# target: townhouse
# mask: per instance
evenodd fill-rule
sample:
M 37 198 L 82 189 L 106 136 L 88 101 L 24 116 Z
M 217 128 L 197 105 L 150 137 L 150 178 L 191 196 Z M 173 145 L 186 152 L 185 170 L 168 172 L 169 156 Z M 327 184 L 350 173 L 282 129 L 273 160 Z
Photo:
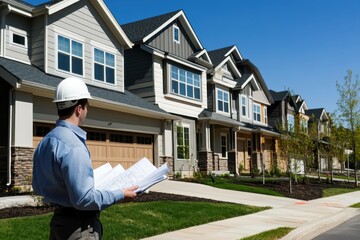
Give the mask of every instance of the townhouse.
M 75 0 L 52 1 L 35 7 L 21 1 L 5 0 L 0 4 L 1 18 L 0 64 L 1 106 L 2 110 L 0 132 L 2 137 L 0 141 L 0 181 L 2 186 L 31 186 L 32 158 L 34 150 L 41 139 L 54 125 L 57 118 L 56 106 L 51 102 L 56 85 L 64 78 L 74 76 L 83 79 L 94 99 L 89 102 L 91 107 L 83 127 L 87 131 L 88 145 L 93 161 L 93 168 L 109 161 L 112 165 L 120 163 L 126 168 L 145 155 L 156 165 L 160 165 L 158 157 L 163 139 L 163 134 L 168 122 L 175 118 L 162 109 L 125 90 L 124 73 L 124 51 L 134 46 L 125 34 L 103 1 L 89 0 Z

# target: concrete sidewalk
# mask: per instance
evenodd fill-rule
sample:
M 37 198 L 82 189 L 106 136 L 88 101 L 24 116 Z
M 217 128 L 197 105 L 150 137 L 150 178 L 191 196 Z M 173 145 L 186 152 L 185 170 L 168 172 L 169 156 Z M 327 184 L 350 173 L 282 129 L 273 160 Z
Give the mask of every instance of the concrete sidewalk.
M 211 187 L 206 185 L 166 180 L 152 187 L 150 191 L 178 194 L 231 202 L 256 206 L 267 206 L 272 207 L 272 209 L 244 216 L 209 223 L 159 235 L 148 238 L 145 240 L 201 240 L 206 239 L 236 240 L 263 232 L 281 227 L 290 227 L 297 228 L 282 239 L 284 240 L 296 239 L 309 240 L 359 214 L 360 210 L 347 207 L 360 201 L 360 191 L 309 201 L 255 194 L 251 193 L 226 190 Z

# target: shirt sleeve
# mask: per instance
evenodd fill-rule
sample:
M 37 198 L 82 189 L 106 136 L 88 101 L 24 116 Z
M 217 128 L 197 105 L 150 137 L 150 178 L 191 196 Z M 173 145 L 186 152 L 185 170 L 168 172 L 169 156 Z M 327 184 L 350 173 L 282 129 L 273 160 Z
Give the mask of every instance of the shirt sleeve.
M 61 164 L 61 168 L 67 191 L 69 195 L 69 199 L 73 207 L 80 210 L 102 210 L 124 199 L 124 194 L 122 190 L 114 191 L 98 190 L 94 188 L 93 170 L 91 164 L 91 159 L 86 147 L 79 146 L 71 149 L 68 153 L 64 155 Z

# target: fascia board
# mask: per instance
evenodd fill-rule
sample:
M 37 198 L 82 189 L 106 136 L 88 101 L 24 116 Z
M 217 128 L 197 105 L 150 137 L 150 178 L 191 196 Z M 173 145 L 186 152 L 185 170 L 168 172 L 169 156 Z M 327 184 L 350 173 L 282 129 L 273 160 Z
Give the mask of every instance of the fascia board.
M 231 66 L 231 68 L 235 74 L 236 76 L 236 78 L 241 77 L 241 74 L 234 63 L 230 57 L 231 56 L 227 56 L 214 70 L 216 71 L 220 69 L 224 64 L 228 62 Z
M 205 50 L 207 49 L 202 49 L 199 53 L 195 55 L 196 58 L 200 58 L 203 54 L 204 55 L 206 56 L 206 60 L 211 64 L 213 64 L 209 56 L 207 51 Z
M 105 21 L 116 37 L 122 44 L 125 49 L 130 48 L 134 45 L 127 36 L 118 23 L 112 14 L 103 1 L 94 0 L 90 0 L 90 1 L 97 10 L 99 14 Z M 48 8 L 48 14 L 51 15 L 79 1 L 80 0 L 63 0 L 49 7 Z
M 23 10 L 20 9 L 10 5 L 8 5 L 8 7 L 9 11 L 14 12 L 21 15 L 28 17 L 32 17 L 32 14 L 30 12 Z
M 189 30 L 191 34 L 189 34 L 189 36 L 193 41 L 194 42 L 197 49 L 203 49 L 203 48 L 200 42 L 194 32 L 191 26 L 185 16 L 183 11 L 182 10 L 180 11 L 167 21 L 165 22 L 154 31 L 142 39 L 143 42 L 146 42 L 168 25 L 175 20 L 175 19 L 180 18 L 180 21 L 184 24 L 184 28 Z
M 251 81 L 253 81 L 257 89 L 261 89 L 260 88 L 253 74 L 251 74 L 249 78 L 241 85 L 241 89 L 244 89 L 247 84 Z
M 172 115 L 168 113 L 163 113 L 134 106 L 117 102 L 112 101 L 97 97 L 93 97 L 90 101 L 92 106 L 100 106 L 100 107 L 105 105 L 110 106 L 108 105 L 114 106 L 107 109 L 115 109 L 112 107 L 115 107 L 122 111 L 130 112 L 136 115 L 143 116 L 145 115 L 151 117 L 159 119 L 164 119 L 175 120 L 180 119 L 176 116 Z M 23 80 L 21 85 L 22 89 L 30 92 L 35 93 L 40 96 L 49 97 L 53 96 L 54 90 L 55 92 L 55 87 L 47 86 L 48 85 L 38 84 L 27 80 Z M 21 86 L 19 85 L 18 88 Z
M 243 60 L 243 57 L 242 56 L 238 50 L 236 46 L 233 46 L 225 55 L 225 56 L 229 56 L 232 52 L 236 52 L 234 53 L 238 56 L 240 60 Z
M 188 67 L 201 71 L 205 71 L 208 69 L 205 67 L 203 67 L 199 65 L 193 63 L 177 57 L 176 56 L 168 55 L 165 54 L 165 58 L 170 60 L 181 64 Z

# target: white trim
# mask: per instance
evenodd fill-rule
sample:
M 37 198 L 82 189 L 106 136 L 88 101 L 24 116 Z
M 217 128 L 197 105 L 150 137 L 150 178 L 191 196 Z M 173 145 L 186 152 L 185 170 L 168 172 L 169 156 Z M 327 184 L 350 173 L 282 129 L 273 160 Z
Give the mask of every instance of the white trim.
M 257 89 L 261 89 L 260 88 L 253 74 L 251 74 L 249 78 L 241 85 L 241 89 L 244 89 L 247 84 L 248 84 L 252 79 Z
M 216 104 L 215 102 L 216 108 L 216 112 L 223 114 L 230 115 L 230 96 L 229 91 L 227 91 L 223 89 L 216 87 L 215 90 L 216 88 L 215 98 Z M 219 91 L 221 91 L 223 95 L 226 94 L 227 94 L 228 100 L 226 103 L 228 104 L 228 109 L 227 113 L 226 111 L 221 111 L 219 110 L 218 101 L 219 101 L 218 94 Z M 221 100 L 224 104 L 225 102 L 224 100 Z M 223 103 L 223 108 L 224 106 L 224 105 Z
M 117 59 L 116 52 L 111 52 L 95 46 L 91 46 L 92 54 L 91 62 L 92 76 L 92 81 L 101 83 L 103 84 L 107 84 L 113 86 L 117 86 L 117 73 L 116 75 L 117 67 Z M 103 82 L 102 80 L 95 79 L 95 49 L 97 49 L 104 52 L 104 63 L 102 64 L 104 68 L 104 78 Z M 113 66 L 114 72 L 114 83 L 110 83 L 106 81 L 106 66 L 107 68 L 106 61 L 106 53 L 112 54 L 114 57 L 114 68 Z M 111 66 L 110 68 L 112 68 Z
M 240 72 L 237 68 L 233 61 L 231 59 L 229 55 L 228 57 L 227 57 L 219 64 L 218 65 L 214 70 L 216 71 L 220 69 L 227 63 L 228 63 L 232 66 L 230 66 L 232 71 L 235 73 L 236 77 L 241 77 L 241 73 Z
M 71 45 L 72 45 L 71 42 L 74 41 L 78 42 L 77 40 L 74 40 L 73 38 L 57 33 L 55 33 L 55 48 L 54 48 L 56 52 L 55 53 L 55 69 L 60 72 L 77 76 L 81 76 L 83 79 L 85 75 L 85 61 L 84 56 L 85 46 L 84 42 L 79 42 L 80 43 L 82 44 L 82 54 L 81 58 L 82 62 L 82 75 L 72 72 L 71 57 L 73 56 L 71 50 L 72 50 Z M 58 38 L 59 34 L 61 37 L 68 38 L 70 41 L 70 51 L 69 56 L 70 54 L 70 59 L 69 64 L 70 62 L 70 67 L 69 71 L 63 70 L 58 68 L 58 55 L 59 51 L 58 47 Z M 77 55 L 76 57 L 78 57 Z
M 228 56 L 232 53 L 231 52 L 235 51 L 238 56 L 240 59 L 241 60 L 243 60 L 243 58 L 239 51 L 238 50 L 236 46 L 233 46 L 227 53 L 226 52 L 224 56 Z
M 69 6 L 74 4 L 80 0 L 67 0 L 65 1 L 60 1 L 57 3 L 49 7 L 48 8 L 48 14 L 51 15 Z
M 21 48 L 25 50 L 28 49 L 28 38 L 27 34 L 19 33 L 18 31 L 10 30 L 9 28 L 9 44 L 14 46 L 17 47 Z M 24 45 L 17 43 L 16 44 L 13 40 L 14 36 L 14 34 L 24 38 Z
M 257 103 L 253 102 L 253 106 L 252 113 L 253 114 L 252 119 L 255 121 L 253 122 L 262 123 L 261 118 L 261 105 Z M 254 119 L 254 114 L 258 115 L 260 116 L 260 120 L 257 120 L 255 117 Z M 258 107 L 259 108 L 259 112 L 255 112 L 255 107 Z
M 174 24 L 172 27 L 173 29 L 173 41 L 178 44 L 180 44 L 180 28 Z M 176 39 L 176 31 L 177 33 L 177 38 L 179 39 Z
M 14 7 L 15 6 L 12 6 L 8 5 L 9 10 L 11 11 L 27 17 L 32 17 L 32 14 L 28 12 L 24 11 Z

